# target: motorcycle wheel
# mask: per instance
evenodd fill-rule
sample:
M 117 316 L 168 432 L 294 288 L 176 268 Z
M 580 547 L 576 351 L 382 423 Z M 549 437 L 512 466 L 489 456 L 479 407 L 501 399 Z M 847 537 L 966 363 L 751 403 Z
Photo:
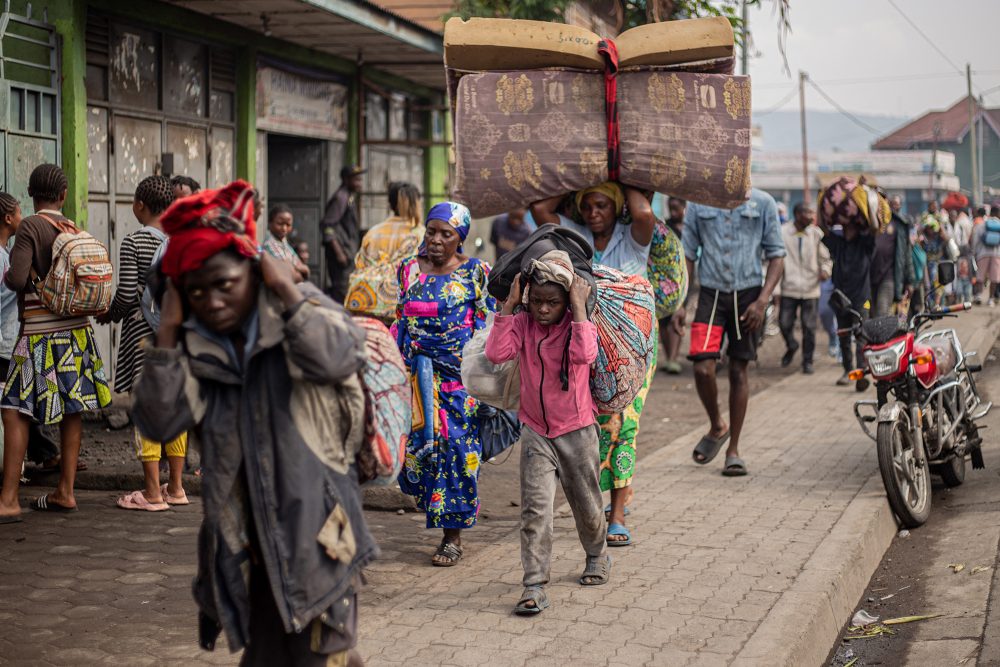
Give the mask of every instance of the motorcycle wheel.
M 912 449 L 908 429 L 904 420 L 900 419 L 892 422 L 879 423 L 877 431 L 877 453 L 880 471 L 890 505 L 902 524 L 908 528 L 915 528 L 924 524 L 929 516 L 931 508 L 931 487 L 929 465 L 918 467 L 912 457 L 908 455 Z
M 954 456 L 952 459 L 945 463 L 935 465 L 933 471 L 940 476 L 947 487 L 956 487 L 962 485 L 965 479 L 966 467 L 965 456 Z

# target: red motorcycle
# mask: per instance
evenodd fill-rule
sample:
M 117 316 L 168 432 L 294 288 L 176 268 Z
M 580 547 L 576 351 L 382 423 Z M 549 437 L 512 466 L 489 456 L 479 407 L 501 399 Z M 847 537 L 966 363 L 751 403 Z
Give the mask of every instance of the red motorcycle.
M 939 474 L 947 486 L 954 487 L 964 483 L 967 456 L 975 470 L 984 468 L 978 422 L 989 413 L 993 403 L 983 403 L 978 393 L 973 375 L 982 370 L 981 364 L 971 362 L 976 352 L 964 353 L 954 329 L 923 331 L 929 324 L 971 308 L 971 303 L 966 303 L 917 314 L 905 326 L 895 315 L 864 320 L 843 293 L 835 291 L 831 297 L 832 306 L 852 314 L 851 332 L 862 341 L 867 368 L 852 371 L 849 378 L 855 381 L 869 374 L 875 382 L 877 399 L 855 402 L 854 413 L 865 433 L 876 442 L 879 468 L 891 507 L 904 525 L 912 529 L 925 523 L 931 511 L 931 472 Z

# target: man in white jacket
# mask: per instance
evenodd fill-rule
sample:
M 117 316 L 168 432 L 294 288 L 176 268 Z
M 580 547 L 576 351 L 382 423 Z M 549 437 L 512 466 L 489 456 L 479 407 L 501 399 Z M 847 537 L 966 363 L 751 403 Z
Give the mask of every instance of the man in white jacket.
M 786 350 L 781 362 L 782 367 L 790 366 L 800 346 L 794 335 L 795 319 L 800 318 L 802 330 L 802 369 L 805 374 L 813 374 L 813 360 L 821 283 L 829 277 L 832 267 L 829 251 L 822 242 L 823 233 L 815 224 L 815 211 L 799 202 L 793 209 L 794 220 L 782 226 L 782 237 L 786 250 L 785 267 L 781 285 L 780 328 L 786 344 Z

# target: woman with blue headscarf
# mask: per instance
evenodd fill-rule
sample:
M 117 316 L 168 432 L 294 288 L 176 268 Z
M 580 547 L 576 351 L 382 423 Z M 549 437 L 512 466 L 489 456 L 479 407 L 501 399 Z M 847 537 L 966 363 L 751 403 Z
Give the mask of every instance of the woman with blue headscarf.
M 477 487 L 481 450 L 477 416 L 478 402 L 467 394 L 460 373 L 462 350 L 477 329 L 484 328 L 487 312 L 495 310 L 495 301 L 485 290 L 490 266 L 478 259 L 464 256 L 462 246 L 471 226 L 470 210 L 458 203 L 446 202 L 434 206 L 427 216 L 424 239 L 416 255 L 401 262 L 397 274 L 400 290 L 394 327 L 399 347 L 414 379 L 414 421 L 408 442 L 404 468 L 398 480 L 403 491 L 416 497 L 418 505 L 426 514 L 428 528 L 442 528 L 445 535 L 431 562 L 437 566 L 454 566 L 462 557 L 461 530 L 475 525 L 479 507 Z

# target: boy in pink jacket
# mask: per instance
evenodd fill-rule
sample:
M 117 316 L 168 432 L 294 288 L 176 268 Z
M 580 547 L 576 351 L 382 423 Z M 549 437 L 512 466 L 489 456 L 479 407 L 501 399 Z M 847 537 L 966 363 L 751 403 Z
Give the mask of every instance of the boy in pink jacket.
M 488 337 L 484 353 L 496 365 L 519 357 L 521 390 L 519 418 L 522 424 L 520 471 L 521 483 L 521 555 L 525 588 L 514 612 L 523 615 L 537 614 L 550 605 L 543 586 L 549 582 L 553 523 L 553 509 L 557 479 L 561 482 L 574 516 L 578 534 L 587 556 L 585 569 L 579 580 L 582 585 L 600 585 L 608 582 L 612 559 L 606 553 L 606 528 L 600 493 L 598 432 L 595 421 L 596 407 L 589 388 L 590 367 L 597 357 L 597 329 L 587 316 L 586 303 L 592 287 L 574 272 L 567 252 L 552 251 L 533 261 L 527 276 L 527 311 L 513 312 L 522 302 L 522 274 L 517 277 Z

